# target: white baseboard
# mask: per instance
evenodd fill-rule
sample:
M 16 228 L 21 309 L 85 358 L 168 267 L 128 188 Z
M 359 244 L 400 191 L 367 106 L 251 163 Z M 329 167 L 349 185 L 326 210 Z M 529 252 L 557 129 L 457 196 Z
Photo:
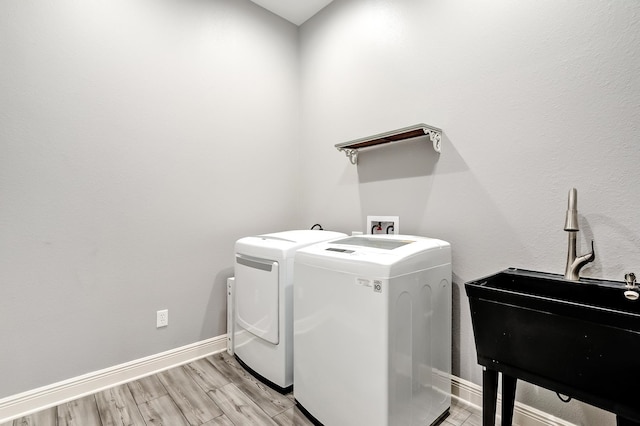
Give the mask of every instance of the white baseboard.
M 22 393 L 0 399 L 0 424 L 54 406 L 122 384 L 208 356 L 226 350 L 227 342 L 226 334 L 191 344 L 108 368 L 83 375 Z
M 514 408 L 513 424 L 520 426 L 576 426 L 571 423 L 516 401 Z M 482 387 L 476 384 L 452 375 L 451 387 L 453 396 L 474 407 L 481 411 L 482 403 Z M 498 395 L 497 406 L 497 418 L 499 418 L 501 407 L 501 395 Z

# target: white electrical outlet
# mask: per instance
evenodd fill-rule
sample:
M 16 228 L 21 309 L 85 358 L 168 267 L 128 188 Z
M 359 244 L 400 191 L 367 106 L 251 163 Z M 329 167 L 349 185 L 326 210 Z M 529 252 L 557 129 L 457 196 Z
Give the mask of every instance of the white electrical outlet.
M 364 231 L 368 234 L 399 234 L 399 216 L 367 216 L 367 229 Z
M 161 310 L 157 311 L 157 328 L 165 327 L 168 326 L 168 309 L 164 309 L 166 310 Z

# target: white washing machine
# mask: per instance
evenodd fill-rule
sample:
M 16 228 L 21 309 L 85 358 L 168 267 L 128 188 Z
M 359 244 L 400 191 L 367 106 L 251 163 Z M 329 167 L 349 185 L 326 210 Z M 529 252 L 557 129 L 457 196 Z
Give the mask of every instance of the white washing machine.
M 328 426 L 431 425 L 448 416 L 451 399 L 451 245 L 444 241 L 422 237 L 397 235 L 367 235 L 349 237 L 320 243 L 297 251 L 295 259 L 294 286 L 294 396 L 299 407 L 316 421 Z
M 290 391 L 293 383 L 292 308 L 292 288 L 295 250 L 322 241 L 347 236 L 337 232 L 314 230 L 295 230 L 248 237 L 240 239 L 235 244 L 236 264 L 235 262 L 234 302 L 235 322 L 232 351 L 243 366 L 268 385 L 284 393 Z

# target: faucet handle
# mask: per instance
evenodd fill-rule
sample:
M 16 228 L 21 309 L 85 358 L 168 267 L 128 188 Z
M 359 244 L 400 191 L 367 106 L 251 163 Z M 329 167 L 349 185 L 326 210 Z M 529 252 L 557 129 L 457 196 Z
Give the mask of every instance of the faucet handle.
M 635 287 L 636 279 L 636 277 L 634 273 L 632 272 L 630 273 L 626 273 L 625 276 L 625 281 L 628 288 L 632 288 Z
M 624 295 L 628 300 L 635 301 L 640 298 L 640 293 L 638 292 L 638 288 L 635 283 L 636 283 L 636 277 L 634 273 L 626 273 L 625 276 L 626 286 L 627 290 L 624 291 Z

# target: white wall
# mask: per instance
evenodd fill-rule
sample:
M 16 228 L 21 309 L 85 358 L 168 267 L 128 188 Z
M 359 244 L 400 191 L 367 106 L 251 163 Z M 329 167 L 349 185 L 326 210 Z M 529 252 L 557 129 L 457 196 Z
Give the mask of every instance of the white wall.
M 225 333 L 225 279 L 232 274 L 234 240 L 245 235 L 297 227 L 296 190 L 292 177 L 297 171 L 299 110 L 297 28 L 246 0 L 154 0 L 74 1 L 7 0 L 0 2 L 0 340 L 0 398 Z M 155 330 L 155 311 L 169 308 L 169 327 Z
M 640 267 L 640 216 L 634 203 L 640 199 L 640 152 L 638 145 L 640 106 L 640 25 L 640 3 L 627 1 L 588 1 L 428 0 L 337 0 L 301 27 L 301 71 L 304 117 L 302 155 L 305 220 L 322 217 L 326 227 L 347 231 L 363 229 L 366 215 L 400 215 L 401 232 L 438 237 L 452 242 L 454 279 L 454 374 L 481 384 L 481 370 L 477 364 L 467 298 L 462 283 L 511 266 L 560 273 L 565 269 L 567 238 L 563 228 L 569 188 L 578 188 L 580 221 L 579 253 L 587 252 L 590 238 L 595 239 L 596 261 L 583 271 L 584 276 L 622 280 L 624 273 Z M 427 141 L 414 142 L 362 152 L 356 168 L 333 144 L 422 122 L 444 129 L 442 153 L 438 158 Z M 519 385 L 518 400 L 578 424 L 614 424 L 612 416 L 576 402 L 565 405 L 552 392 L 531 386 Z

